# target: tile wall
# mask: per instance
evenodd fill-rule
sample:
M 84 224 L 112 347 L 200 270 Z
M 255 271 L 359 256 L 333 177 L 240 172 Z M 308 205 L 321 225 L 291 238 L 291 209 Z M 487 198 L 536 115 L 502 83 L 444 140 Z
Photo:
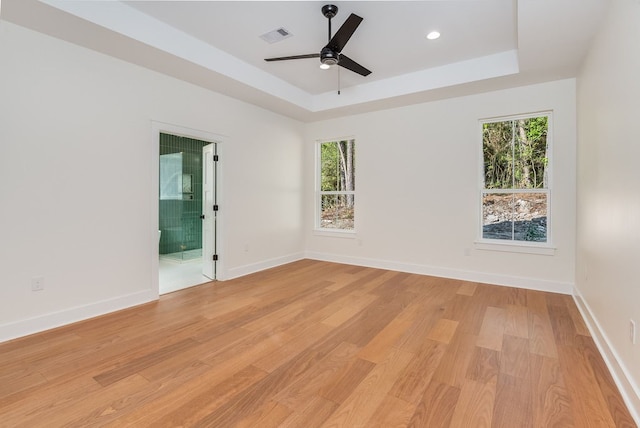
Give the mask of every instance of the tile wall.
M 189 174 L 192 178 L 191 192 L 183 193 L 183 200 L 160 200 L 159 219 L 159 227 L 162 232 L 159 249 L 160 254 L 165 254 L 201 248 L 202 221 L 199 217 L 202 213 L 202 148 L 209 143 L 193 139 L 160 133 L 160 155 L 183 152 L 183 174 Z

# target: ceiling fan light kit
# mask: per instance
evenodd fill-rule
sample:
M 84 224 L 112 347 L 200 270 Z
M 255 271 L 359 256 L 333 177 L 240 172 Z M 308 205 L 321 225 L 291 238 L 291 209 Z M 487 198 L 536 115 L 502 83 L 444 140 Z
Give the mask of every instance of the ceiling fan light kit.
M 344 47 L 358 27 L 363 19 L 357 15 L 352 13 L 332 37 L 331 24 L 331 19 L 337 15 L 338 7 L 334 5 L 328 4 L 322 7 L 322 13 L 328 20 L 328 44 L 321 49 L 320 53 L 297 55 L 284 57 L 266 58 L 266 62 L 313 58 L 319 58 L 321 63 L 320 68 L 327 69 L 334 65 L 340 66 L 363 76 L 369 75 L 371 71 L 341 53 Z

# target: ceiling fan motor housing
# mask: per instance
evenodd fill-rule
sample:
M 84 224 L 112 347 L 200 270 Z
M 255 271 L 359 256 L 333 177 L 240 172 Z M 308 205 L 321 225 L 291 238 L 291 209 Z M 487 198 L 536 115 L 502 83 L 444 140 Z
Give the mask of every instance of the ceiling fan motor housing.
M 327 46 L 326 46 L 321 50 L 320 57 L 321 63 L 325 64 L 330 66 L 335 65 L 338 63 L 339 57 L 337 53 Z

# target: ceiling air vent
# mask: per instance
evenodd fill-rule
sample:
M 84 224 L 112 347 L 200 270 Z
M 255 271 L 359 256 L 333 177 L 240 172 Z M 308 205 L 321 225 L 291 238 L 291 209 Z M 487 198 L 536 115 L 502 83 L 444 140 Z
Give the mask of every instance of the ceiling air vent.
M 262 39 L 271 44 L 281 41 L 292 36 L 290 32 L 284 28 L 279 28 L 264 34 L 260 36 Z

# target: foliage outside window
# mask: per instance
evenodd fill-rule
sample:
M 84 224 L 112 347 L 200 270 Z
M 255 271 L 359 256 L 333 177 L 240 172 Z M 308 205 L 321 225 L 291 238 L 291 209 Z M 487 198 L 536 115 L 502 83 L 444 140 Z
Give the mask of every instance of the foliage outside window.
M 484 181 L 481 193 L 482 207 L 482 238 L 492 240 L 524 241 L 533 242 L 548 242 L 549 170 L 549 130 L 550 114 L 531 117 L 523 117 L 482 123 L 482 132 L 484 172 Z
M 319 143 L 318 152 L 319 167 L 318 188 L 318 203 L 319 211 L 316 226 L 321 229 L 344 230 L 354 230 L 355 171 L 355 141 L 351 139 Z

